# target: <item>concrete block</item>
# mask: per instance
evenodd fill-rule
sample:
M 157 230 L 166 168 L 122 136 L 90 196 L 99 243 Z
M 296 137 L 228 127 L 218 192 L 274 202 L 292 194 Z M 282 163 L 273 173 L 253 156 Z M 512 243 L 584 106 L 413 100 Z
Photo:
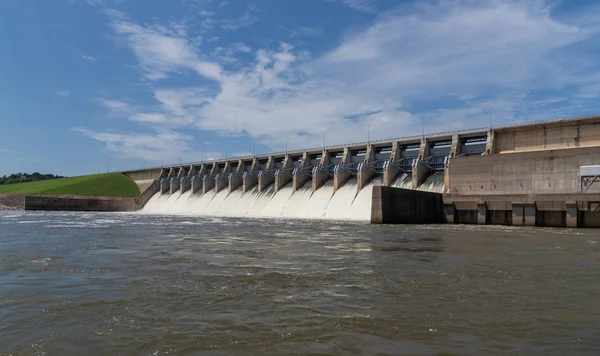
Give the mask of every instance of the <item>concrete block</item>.
M 535 204 L 525 204 L 523 205 L 524 211 L 524 216 L 525 224 L 523 225 L 530 226 L 535 226 L 536 224 L 536 208 Z
M 275 192 L 277 192 L 290 183 L 293 179 L 292 175 L 287 174 L 280 170 L 275 173 L 275 183 L 274 189 L 275 187 Z
M 294 172 L 292 181 L 293 187 L 294 192 L 295 192 L 302 187 L 307 183 L 312 185 L 311 178 L 312 180 L 312 175 L 307 172 L 303 170 L 298 170 Z
M 217 193 L 228 187 L 229 183 L 229 181 L 227 177 L 229 173 L 220 173 L 215 176 L 215 185 L 214 190 L 215 188 L 215 193 Z
M 267 175 L 264 171 L 260 171 L 262 172 L 259 172 L 258 181 L 258 191 L 261 192 L 266 191 L 269 186 L 273 184 L 275 180 L 274 173 L 275 172 L 271 172 Z
M 477 207 L 477 223 L 480 225 L 486 225 L 487 223 L 487 214 L 488 210 L 487 208 L 487 204 L 483 203 L 485 204 L 478 204 Z
M 170 194 L 172 194 L 179 190 L 180 188 L 180 178 L 172 178 L 170 182 Z
M 161 194 L 164 194 L 170 192 L 170 186 L 171 188 L 170 179 L 168 178 L 164 178 L 160 180 L 160 190 Z
M 455 212 L 456 210 L 453 202 L 450 204 L 444 204 L 444 212 L 445 222 L 451 224 L 455 223 Z
M 336 191 L 341 188 L 352 176 L 348 171 L 341 169 L 341 166 L 337 165 L 334 171 L 334 175 L 333 179 L 334 181 L 334 192 L 338 192 Z
M 184 193 L 191 189 L 191 179 L 188 177 L 183 177 L 185 178 L 181 178 L 181 192 Z
M 205 175 L 202 179 L 203 179 L 203 184 L 202 191 L 204 195 L 214 189 L 215 185 L 215 179 L 209 175 Z
M 229 193 L 230 193 L 236 190 L 241 187 L 243 183 L 243 179 L 241 175 L 239 174 L 230 174 L 228 178 L 228 185 Z
M 245 193 L 249 191 L 257 185 L 258 181 L 258 177 L 253 174 L 244 174 L 243 179 L 242 188 L 243 186 L 243 192 Z
M 423 181 L 427 174 L 429 174 L 429 168 L 422 164 L 421 164 L 419 160 L 415 160 L 413 164 L 412 173 L 412 189 L 417 189 L 419 186 Z
M 326 181 L 330 179 L 330 177 L 329 172 L 321 170 L 319 170 L 316 166 L 313 170 L 312 175 L 312 188 L 313 192 L 314 192 L 322 186 Z
M 575 228 L 578 227 L 579 213 L 578 208 L 577 210 L 577 205 L 576 203 L 574 204 L 567 204 L 566 209 L 566 226 L 571 228 Z
M 193 176 L 191 180 L 191 186 L 192 194 L 194 194 L 198 192 L 203 192 L 203 180 L 201 176 Z
M 371 222 L 381 224 L 420 224 L 443 223 L 444 219 L 444 212 L 442 194 L 381 186 L 373 186 L 373 193 Z

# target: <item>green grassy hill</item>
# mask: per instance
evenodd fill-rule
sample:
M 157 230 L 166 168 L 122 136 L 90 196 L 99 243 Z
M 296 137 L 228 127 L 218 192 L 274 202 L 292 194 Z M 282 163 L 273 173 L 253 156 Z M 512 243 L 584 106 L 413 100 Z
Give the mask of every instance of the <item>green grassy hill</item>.
M 104 196 L 123 197 L 136 197 L 140 195 L 140 191 L 137 185 L 127 177 L 121 173 L 108 173 L 93 175 L 58 179 L 16 184 L 0 185 L 0 194 L 31 194 L 54 195 Z

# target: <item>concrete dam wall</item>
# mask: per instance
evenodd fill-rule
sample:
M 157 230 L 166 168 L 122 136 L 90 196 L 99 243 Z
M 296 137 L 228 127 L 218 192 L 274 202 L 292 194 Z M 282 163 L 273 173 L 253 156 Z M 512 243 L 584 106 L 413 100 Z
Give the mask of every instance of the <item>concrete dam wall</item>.
M 549 226 L 592 226 L 600 223 L 595 218 L 600 183 L 594 184 L 593 177 L 580 177 L 580 167 L 600 165 L 600 116 L 549 122 L 483 129 L 303 150 L 127 171 L 123 172 L 136 181 L 155 179 L 160 190 L 143 209 L 147 212 L 174 213 L 205 215 L 289 217 L 370 220 L 373 201 L 373 187 L 384 186 L 443 194 L 443 208 L 440 214 L 445 222 L 456 223 L 515 224 Z

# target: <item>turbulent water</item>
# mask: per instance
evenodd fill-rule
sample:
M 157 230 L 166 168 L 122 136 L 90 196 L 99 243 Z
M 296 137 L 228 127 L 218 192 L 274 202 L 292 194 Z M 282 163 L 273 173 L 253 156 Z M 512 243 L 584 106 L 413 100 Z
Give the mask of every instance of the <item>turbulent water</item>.
M 216 218 L 152 215 L 0 212 L 0 355 L 306 355 L 310 354 L 357 355 L 597 355 L 599 350 L 600 310 L 598 306 L 600 261 L 600 239 L 596 230 L 545 229 L 479 226 L 377 226 L 364 223 L 302 220 Z M 291 198 L 306 201 L 308 194 Z
M 334 193 L 333 181 L 329 180 L 313 193 L 309 183 L 294 193 L 292 187 L 288 185 L 275 193 L 273 185 L 269 186 L 264 192 L 259 193 L 256 187 L 244 194 L 241 189 L 229 193 L 227 189 L 223 190 L 216 194 L 212 192 L 205 194 L 192 194 L 189 190 L 183 194 L 179 191 L 171 195 L 158 193 L 150 199 L 143 209 L 143 213 L 158 214 L 234 217 L 296 218 L 313 219 L 355 220 L 369 221 L 371 214 L 372 184 L 368 184 L 358 193 L 356 179 L 351 179 Z

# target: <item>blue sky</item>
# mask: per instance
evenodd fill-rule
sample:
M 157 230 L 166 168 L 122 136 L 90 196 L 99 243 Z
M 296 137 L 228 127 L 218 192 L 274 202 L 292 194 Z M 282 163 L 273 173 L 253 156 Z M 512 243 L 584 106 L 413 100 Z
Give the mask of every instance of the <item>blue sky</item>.
M 487 126 L 491 115 L 494 125 L 600 113 L 600 4 L 594 1 L 482 0 L 393 1 L 377 0 L 1 0 L 0 11 L 0 175 L 23 171 L 73 175 L 172 163 L 249 154 L 283 150 L 287 140 L 289 149 L 320 146 L 325 131 L 326 144 L 366 141 L 368 125 L 372 139 L 406 136 L 425 132 L 436 132 Z

